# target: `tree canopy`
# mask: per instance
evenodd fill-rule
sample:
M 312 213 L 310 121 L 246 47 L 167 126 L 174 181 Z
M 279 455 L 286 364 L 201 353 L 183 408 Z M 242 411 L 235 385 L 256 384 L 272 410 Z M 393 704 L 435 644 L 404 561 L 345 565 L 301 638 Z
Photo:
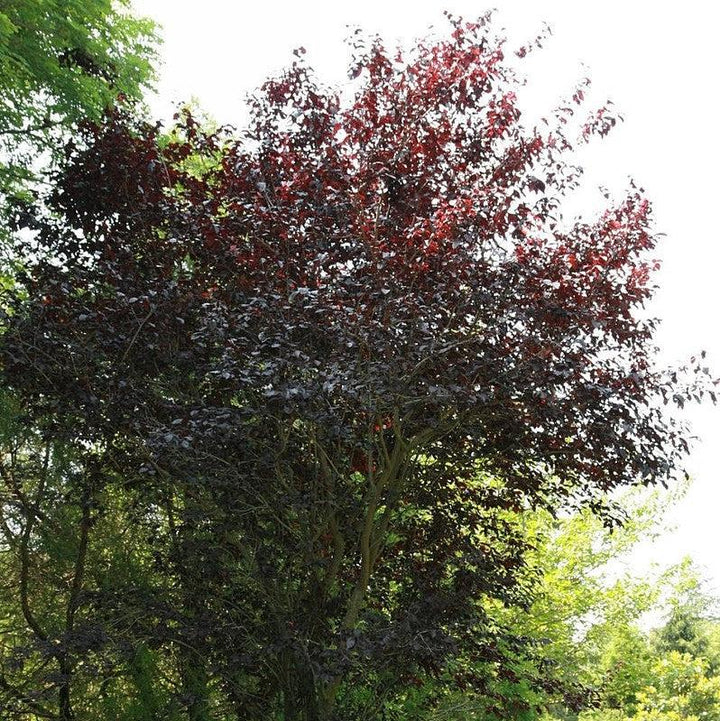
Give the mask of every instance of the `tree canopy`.
M 128 0 L 32 0 L 1 0 L 0 5 L 0 193 L 19 192 L 36 169 L 38 154 L 60 149 L 68 134 L 81 119 L 99 120 L 105 110 L 114 104 L 119 94 L 129 100 L 141 98 L 153 77 L 152 63 L 155 58 L 156 39 L 152 22 L 128 14 Z
M 99 123 L 83 123 L 43 203 L 18 205 L 10 219 L 28 263 L 5 297 L 1 355 L 8 421 L 2 465 L 5 560 L 16 588 L 12 648 L 2 656 L 2 687 L 17 717 L 54 714 L 65 721 L 104 705 L 109 718 L 268 719 L 382 718 L 408 687 L 434 679 L 490 699 L 532 642 L 489 615 L 488 602 L 528 608 L 533 584 L 525 564 L 524 511 L 589 506 L 613 524 L 608 493 L 630 484 L 664 482 L 673 476 L 687 447 L 685 433 L 661 408 L 699 392 L 654 365 L 653 324 L 643 314 L 656 264 L 650 205 L 638 187 L 593 219 L 562 222 L 561 200 L 578 182 L 572 149 L 615 124 L 608 109 L 593 110 L 575 127 L 585 105 L 582 88 L 539 128 L 524 128 L 504 44 L 484 18 L 473 24 L 451 19 L 449 36 L 395 54 L 376 39 L 355 38 L 352 92 L 345 98 L 318 83 L 300 59 L 252 97 L 250 122 L 239 132 L 206 129 L 187 111 L 168 132 L 114 109 Z M 541 690 L 552 679 L 542 674 L 527 682 Z

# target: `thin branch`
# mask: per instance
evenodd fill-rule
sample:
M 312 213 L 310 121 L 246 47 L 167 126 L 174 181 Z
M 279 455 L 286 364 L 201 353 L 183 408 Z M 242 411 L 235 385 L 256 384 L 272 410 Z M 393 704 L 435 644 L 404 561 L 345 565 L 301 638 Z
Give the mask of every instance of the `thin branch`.
M 48 637 L 35 617 L 30 607 L 28 593 L 29 574 L 30 562 L 28 545 L 36 517 L 33 513 L 27 519 L 25 527 L 21 537 L 19 550 L 20 560 L 20 581 L 19 585 L 20 599 L 22 612 L 28 626 L 40 641 L 47 641 Z M 46 446 L 42 473 L 39 481 L 35 505 L 38 505 L 43 493 L 48 471 L 50 456 L 50 446 L 49 442 Z
M 138 326 L 120 360 L 119 365 L 123 365 L 130 351 L 134 345 L 141 331 L 145 324 L 150 318 L 153 314 L 155 310 L 154 306 L 150 310 L 147 315 L 143 317 L 139 325 Z

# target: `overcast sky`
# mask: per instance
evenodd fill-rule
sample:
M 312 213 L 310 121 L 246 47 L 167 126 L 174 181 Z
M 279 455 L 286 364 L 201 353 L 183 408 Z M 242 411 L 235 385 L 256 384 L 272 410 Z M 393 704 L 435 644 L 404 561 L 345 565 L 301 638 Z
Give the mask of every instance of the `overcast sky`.
M 388 44 L 406 42 L 445 26 L 443 9 L 471 20 L 493 6 L 498 8 L 497 22 L 516 38 L 533 37 L 547 21 L 554 33 L 541 53 L 528 57 L 527 98 L 546 110 L 578 79 L 589 74 L 598 99 L 612 98 L 626 122 L 583 154 L 589 188 L 601 184 L 621 191 L 631 175 L 653 202 L 658 230 L 666 234 L 660 254 L 664 264 L 659 279 L 661 287 L 651 311 L 663 321 L 658 339 L 665 359 L 680 362 L 703 349 L 720 377 L 720 330 L 717 317 L 720 301 L 718 210 L 720 131 L 718 125 L 720 46 L 716 38 L 719 26 L 714 2 L 689 0 L 677 5 L 636 0 L 589 2 L 550 0 L 497 0 L 491 4 L 458 0 L 454 2 L 375 0 L 354 3 L 280 0 L 249 3 L 233 0 L 134 0 L 136 11 L 160 22 L 164 43 L 158 96 L 151 101 L 155 114 L 168 119 L 176 103 L 194 98 L 219 122 L 240 125 L 244 118 L 244 96 L 292 60 L 292 50 L 303 45 L 309 63 L 326 82 L 343 82 L 348 54 L 343 42 L 349 24 L 380 34 Z M 637 554 L 635 564 L 639 570 L 651 562 L 672 563 L 688 553 L 706 569 L 713 586 L 720 590 L 720 408 L 705 408 L 691 412 L 695 432 L 700 438 L 687 465 L 695 481 L 686 497 L 670 513 L 677 530 Z

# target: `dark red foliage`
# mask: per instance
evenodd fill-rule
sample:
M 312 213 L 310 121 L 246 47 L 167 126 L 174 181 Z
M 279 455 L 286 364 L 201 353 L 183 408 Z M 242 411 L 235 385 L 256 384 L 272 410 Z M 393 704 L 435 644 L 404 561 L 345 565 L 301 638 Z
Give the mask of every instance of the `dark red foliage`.
M 653 324 L 641 310 L 652 294 L 654 237 L 649 204 L 638 189 L 593 220 L 562 224 L 558 207 L 577 175 L 568 155 L 585 134 L 604 134 L 614 121 L 604 108 L 572 139 L 566 118 L 539 131 L 522 127 L 511 73 L 485 23 L 452 22 L 452 37 L 393 56 L 377 41 L 357 44 L 352 97 L 345 100 L 318 85 L 300 60 L 252 97 L 250 124 L 239 134 L 205 130 L 185 111 L 170 134 L 116 115 L 100 127 L 86 127 L 52 193 L 2 340 L 4 381 L 20 395 L 34 421 L 68 442 L 101 446 L 121 464 L 127 483 L 184 498 L 177 523 L 185 544 L 156 540 L 181 582 L 189 584 L 203 622 L 195 638 L 218 677 L 262 675 L 257 655 L 302 666 L 283 698 L 314 698 L 319 715 L 330 713 L 338 683 L 349 675 L 403 666 L 407 674 L 437 674 L 458 652 L 490 661 L 480 597 L 522 602 L 526 589 L 517 583 L 524 545 L 507 514 L 534 507 L 586 502 L 600 507 L 605 494 L 624 484 L 665 482 L 685 449 L 684 436 L 661 411 L 661 400 L 683 395 L 672 378 L 654 368 Z M 229 601 L 240 598 L 250 611 L 239 620 Z

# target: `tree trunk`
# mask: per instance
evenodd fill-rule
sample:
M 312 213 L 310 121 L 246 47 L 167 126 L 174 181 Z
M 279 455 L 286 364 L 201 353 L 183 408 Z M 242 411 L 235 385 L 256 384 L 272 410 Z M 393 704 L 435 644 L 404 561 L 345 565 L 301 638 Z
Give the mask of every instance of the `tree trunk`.
M 59 668 L 62 679 L 58 691 L 58 717 L 60 721 L 73 721 L 74 717 L 71 700 L 71 690 L 70 686 L 71 668 L 70 661 L 65 653 L 58 657 Z

